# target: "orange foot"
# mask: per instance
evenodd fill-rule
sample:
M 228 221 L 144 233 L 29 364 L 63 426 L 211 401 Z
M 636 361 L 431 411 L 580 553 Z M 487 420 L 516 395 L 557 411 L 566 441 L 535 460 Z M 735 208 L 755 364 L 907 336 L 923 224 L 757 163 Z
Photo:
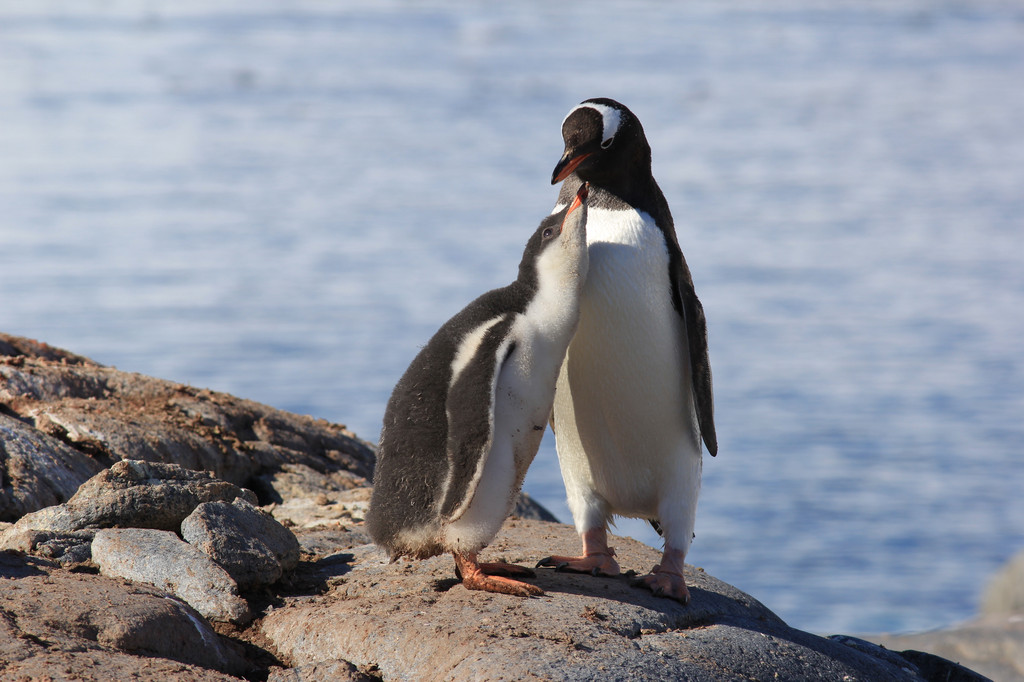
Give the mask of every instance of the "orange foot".
M 589 573 L 595 576 L 615 577 L 619 575 L 620 569 L 614 558 L 615 550 L 607 545 L 607 528 L 600 527 L 589 529 L 581 533 L 583 548 L 583 555 L 578 557 L 556 556 L 549 556 L 539 561 L 536 566 L 554 567 L 556 571 L 566 571 L 582 573 Z
M 655 596 L 673 599 L 687 606 L 690 600 L 690 595 L 682 573 L 664 569 L 659 565 L 655 565 L 649 574 L 634 579 L 633 585 L 649 589 Z
M 536 567 L 553 567 L 557 571 L 564 571 L 582 573 L 589 573 L 595 576 L 614 577 L 619 575 L 620 569 L 614 558 L 614 551 L 609 548 L 608 552 L 590 554 L 578 557 L 558 556 L 550 556 L 540 560 Z
M 463 554 L 455 553 L 456 574 L 467 589 L 500 593 L 524 597 L 544 595 L 542 588 L 512 578 L 507 576 L 534 577 L 535 573 L 531 569 L 503 562 L 479 563 L 475 554 Z

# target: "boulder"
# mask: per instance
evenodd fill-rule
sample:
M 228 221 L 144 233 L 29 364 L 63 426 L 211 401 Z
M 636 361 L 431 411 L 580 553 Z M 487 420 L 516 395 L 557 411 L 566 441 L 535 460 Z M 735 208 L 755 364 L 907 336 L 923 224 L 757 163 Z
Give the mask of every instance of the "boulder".
M 0 535 L 3 540 L 1 548 L 18 551 L 53 560 L 64 566 L 72 566 L 88 563 L 91 559 L 91 544 L 95 533 L 94 529 L 74 531 L 43 531 L 26 528 L 12 530 L 9 534 Z
M 18 483 L 7 497 L 26 500 L 5 515 L 0 495 L 0 521 L 64 501 L 79 484 L 102 467 L 126 459 L 173 463 L 191 469 L 209 471 L 219 478 L 242 487 L 261 489 L 260 478 L 298 464 L 344 486 L 364 485 L 371 475 L 375 459 L 373 448 L 339 424 L 285 412 L 228 395 L 106 367 L 82 357 L 25 338 L 0 334 L 0 410 L 35 429 L 36 439 L 50 447 L 42 435 L 71 448 L 50 457 L 44 472 Z M 72 480 L 73 484 L 37 501 L 30 494 L 43 481 Z M 0 428 L 0 453 L 11 436 Z M 76 450 L 78 458 L 68 456 Z
M 103 469 L 102 465 L 87 454 L 83 453 L 15 418 L 0 413 L 0 521 L 14 521 L 29 512 L 61 503 L 69 499 L 83 482 Z
M 256 502 L 253 492 L 214 478 L 209 472 L 185 469 L 177 465 L 123 459 L 82 484 L 74 495 L 65 503 L 25 515 L 0 536 L 0 546 L 4 546 L 9 535 L 23 529 L 55 531 L 74 531 L 88 528 L 127 527 L 177 530 L 184 518 L 203 502 L 241 498 Z
M 300 546 L 293 533 L 278 522 L 269 514 L 255 507 L 244 499 L 236 499 L 233 503 L 211 502 L 201 504 L 181 523 L 181 535 L 187 542 L 204 552 L 228 572 L 242 590 L 252 589 L 278 582 L 284 573 L 295 568 L 299 560 Z
M 693 599 L 687 607 L 633 587 L 627 577 L 605 579 L 538 569 L 534 583 L 545 589 L 545 597 L 528 599 L 466 590 L 454 577 L 451 557 L 391 563 L 370 545 L 327 556 L 300 570 L 314 571 L 318 562 L 331 565 L 322 596 L 287 601 L 257 624 L 259 635 L 283 660 L 302 669 L 341 658 L 364 669 L 378 669 L 385 679 L 547 679 L 570 680 L 615 679 L 682 679 L 705 680 L 780 679 L 926 680 L 917 665 L 901 655 L 889 658 L 791 628 L 757 600 L 691 566 L 686 569 Z M 578 539 L 572 527 L 530 520 L 511 520 L 481 557 L 531 565 L 544 554 L 576 552 Z M 620 565 L 644 572 L 660 559 L 658 551 L 630 539 L 614 538 Z
M 209 620 L 239 623 L 247 622 L 252 615 L 246 601 L 239 596 L 237 586 L 228 573 L 204 553 L 179 539 L 173 532 L 136 528 L 98 530 L 92 544 L 92 558 L 104 575 L 150 584 L 178 596 Z
M 82 357 L 29 340 L 0 335 L 0 545 L 52 559 L 0 552 L 0 679 L 43 678 L 176 680 L 249 678 L 282 680 L 373 679 L 736 679 L 977 680 L 979 676 L 940 657 L 914 650 L 895 651 L 852 637 L 823 638 L 791 628 L 756 600 L 692 567 L 686 567 L 694 601 L 685 607 L 631 586 L 628 577 L 606 579 L 540 570 L 535 580 L 546 596 L 527 599 L 465 590 L 454 577 L 451 557 L 390 563 L 368 540 L 363 527 L 374 457 L 373 448 L 339 426 L 221 394 L 107 368 Z M 483 557 L 531 564 L 545 554 L 577 552 L 579 541 L 573 528 L 532 519 L 552 517 L 525 497 Z M 621 565 L 643 572 L 659 560 L 659 552 L 629 539 L 615 538 Z M 982 630 L 952 635 L 981 649 L 996 637 L 1015 637 L 1013 616 Z M 254 596 L 255 620 L 233 579 L 212 554 L 250 588 L 278 580 Z M 255 490 L 279 524 L 254 507 L 256 498 L 247 488 Z M 173 531 L 180 530 L 197 546 L 182 541 Z M 218 620 L 215 632 L 205 618 Z
M 10 552 L 0 552 L 0 678 L 7 680 L 66 679 L 91 680 L 137 679 L 157 682 L 195 680 L 236 680 L 229 675 L 248 674 L 252 669 L 233 644 L 218 635 L 200 615 L 185 604 L 149 586 L 99 576 L 65 571 L 50 562 Z
M 366 485 L 366 479 L 344 470 L 323 473 L 305 464 L 282 464 L 278 469 L 263 474 L 256 479 L 255 489 L 263 501 L 280 504 L 289 499 L 335 494 Z
M 989 581 L 982 596 L 980 612 L 977 618 L 946 629 L 919 633 L 866 635 L 866 639 L 889 648 L 920 650 L 962 663 L 981 674 L 996 680 L 1024 680 L 1024 552 L 1018 552 Z
M 926 652 L 930 655 L 957 662 L 993 680 L 1024 680 L 1024 620 L 1018 616 L 993 616 L 981 617 L 951 628 L 923 633 L 869 635 L 864 638 L 890 649 L 911 650 L 911 655 Z M 968 678 L 949 676 L 952 682 Z M 932 679 L 948 679 L 938 673 Z
M 990 579 L 982 598 L 981 613 L 988 616 L 1007 616 L 1013 614 L 1024 615 L 1024 551 L 1020 551 L 1013 557 Z
M 52 361 L 57 363 L 74 365 L 92 362 L 84 357 L 33 339 L 5 334 L 0 331 L 0 357 L 17 358 L 37 358 Z
M 521 492 L 510 515 L 515 518 L 540 520 L 549 522 L 558 523 L 559 521 L 551 512 L 525 492 Z

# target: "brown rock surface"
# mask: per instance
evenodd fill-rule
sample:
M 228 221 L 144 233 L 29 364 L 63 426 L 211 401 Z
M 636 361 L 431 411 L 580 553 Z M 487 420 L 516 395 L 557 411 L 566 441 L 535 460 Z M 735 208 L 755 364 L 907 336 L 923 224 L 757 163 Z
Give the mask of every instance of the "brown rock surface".
M 73 489 L 101 468 L 123 459 L 176 463 L 190 469 L 210 471 L 219 479 L 260 491 L 259 477 L 281 470 L 287 464 L 300 464 L 348 487 L 365 483 L 373 471 L 374 449 L 343 427 L 326 421 L 284 412 L 261 404 L 224 394 L 106 367 L 83 357 L 27 339 L 0 334 L 0 415 L 15 419 L 76 451 L 74 461 L 64 462 L 56 454 L 48 457 L 59 460 L 46 471 L 36 474 L 30 481 L 73 479 Z M 12 474 L 8 473 L 0 481 L 0 520 L 13 520 L 23 513 L 61 502 L 62 488 L 47 500 L 17 506 L 5 512 L 2 502 Z M 9 468 L 9 460 L 0 449 L 0 467 Z
M 232 679 L 226 673 L 285 680 L 370 679 L 737 679 L 972 680 L 978 677 L 931 655 L 899 655 L 852 638 L 826 639 L 790 628 L 755 599 L 690 567 L 693 602 L 687 608 L 631 586 L 627 577 L 608 580 L 540 570 L 536 579 L 547 595 L 529 599 L 467 591 L 453 577 L 451 557 L 388 565 L 361 530 L 374 458 L 372 448 L 341 427 L 225 395 L 104 367 L 82 357 L 29 340 L 0 334 L 0 526 L 8 546 L 64 561 L 70 568 L 15 552 L 0 552 L 0 679 Z M 153 489 L 181 484 L 226 491 L 228 501 L 256 489 L 268 512 L 295 532 L 304 555 L 295 569 L 272 586 L 247 595 L 258 618 L 246 628 L 219 622 L 216 632 L 200 614 L 160 589 L 98 575 L 88 548 L 95 534 L 74 529 L 146 523 L 171 529 L 183 510 L 202 496 L 181 505 Z M 572 527 L 521 519 L 510 521 L 484 556 L 530 564 L 550 552 L 576 552 L 578 541 Z M 616 539 L 621 565 L 643 572 L 659 559 L 658 551 L 630 540 Z M 212 472 L 214 476 L 175 473 L 177 484 L 145 473 L 162 470 L 164 463 Z M 516 510 L 523 517 L 542 513 L 526 499 Z M 171 509 L 173 520 L 154 521 L 151 512 Z M 105 510 L 131 510 L 116 520 Z
M 87 455 L 10 416 L 0 414 L 0 519 L 12 521 L 29 512 L 67 501 L 83 482 L 103 469 L 103 466 Z
M 381 679 L 362 672 L 354 665 L 347 661 L 341 660 L 327 661 L 297 668 L 285 669 L 276 669 L 269 674 L 267 682 L 370 682 Z
M 240 674 L 250 671 L 250 665 L 191 608 L 153 588 L 89 574 L 62 570 L 48 562 L 10 552 L 0 552 L 0 678 L 5 680 L 24 679 L 115 679 L 187 680 L 196 679 L 234 679 L 212 671 Z
M 322 563 L 325 592 L 317 597 L 286 601 L 254 627 L 280 659 L 294 666 L 309 666 L 338 658 L 377 668 L 385 679 L 412 680 L 544 679 L 548 680 L 681 679 L 714 680 L 779 679 L 920 680 L 914 665 L 903 660 L 898 666 L 845 645 L 792 629 L 752 597 L 689 566 L 688 575 L 693 601 L 686 607 L 631 586 L 627 578 L 604 579 L 539 569 L 534 583 L 545 589 L 545 597 L 528 599 L 465 590 L 454 578 L 451 557 L 389 564 L 375 548 L 363 545 L 324 557 L 305 568 L 312 572 Z M 579 540 L 569 526 L 528 520 L 511 520 L 483 556 L 529 565 L 548 552 L 571 553 Z M 658 551 L 629 539 L 614 539 L 621 565 L 647 571 L 660 557 Z
M 74 531 L 91 528 L 126 527 L 177 530 L 184 519 L 201 503 L 213 501 L 232 501 L 239 497 L 255 503 L 256 496 L 250 491 L 217 479 L 207 472 L 184 469 L 176 465 L 123 459 L 84 482 L 66 503 L 26 514 L 0 536 L 0 546 L 15 532 L 26 529 L 49 531 Z

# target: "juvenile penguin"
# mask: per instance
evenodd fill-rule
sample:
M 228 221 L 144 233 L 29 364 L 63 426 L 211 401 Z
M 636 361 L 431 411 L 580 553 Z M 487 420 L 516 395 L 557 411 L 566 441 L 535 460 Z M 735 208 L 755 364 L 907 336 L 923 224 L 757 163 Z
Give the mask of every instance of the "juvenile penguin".
M 590 183 L 588 228 L 589 272 L 581 298 L 579 324 L 558 377 L 552 422 L 568 503 L 584 545 L 582 557 L 548 557 L 537 565 L 616 576 L 620 569 L 607 542 L 607 525 L 614 515 L 649 519 L 665 540 L 662 561 L 637 583 L 686 604 L 690 598 L 682 571 L 694 528 L 702 465 L 701 437 L 713 457 L 717 452 L 705 316 L 677 239 L 669 207 L 651 172 L 651 150 L 640 122 L 628 108 L 610 98 L 588 99 L 572 109 L 562 123 L 565 152 L 553 171 L 552 184 L 563 182 L 555 211 L 566 205 L 582 183 Z
M 477 554 L 493 539 L 513 507 L 528 468 L 537 451 L 551 412 L 557 375 L 578 321 L 580 294 L 589 264 L 586 240 L 587 184 L 580 184 L 562 209 L 545 218 L 527 243 L 516 280 L 508 286 L 485 293 L 443 325 L 418 354 L 395 387 L 386 408 L 374 476 L 374 488 L 365 524 L 372 539 L 395 559 L 404 556 L 421 559 L 447 552 L 454 554 L 456 573 L 467 588 L 524 596 L 544 594 L 539 587 L 511 578 L 534 575 L 530 569 L 503 563 L 478 563 Z

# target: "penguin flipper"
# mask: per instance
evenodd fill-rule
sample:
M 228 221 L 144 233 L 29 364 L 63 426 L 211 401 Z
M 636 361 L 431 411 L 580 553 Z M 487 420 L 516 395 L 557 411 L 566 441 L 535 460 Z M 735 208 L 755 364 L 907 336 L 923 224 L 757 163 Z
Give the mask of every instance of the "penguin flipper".
M 701 435 L 711 456 L 717 455 L 718 447 L 714 422 L 713 389 L 711 368 L 708 349 L 707 324 L 703 308 L 696 294 L 691 275 L 684 259 L 676 275 L 676 284 L 682 306 L 686 330 L 695 408 Z
M 471 353 L 467 362 L 452 379 L 447 393 L 446 408 L 448 427 L 447 445 L 448 476 L 440 510 L 442 517 L 450 522 L 458 519 L 468 508 L 481 478 L 494 439 L 495 397 L 498 380 L 502 367 L 515 346 L 514 340 L 509 334 L 515 315 L 506 315 L 489 327 L 481 339 L 473 339 L 477 347 L 466 350 Z

